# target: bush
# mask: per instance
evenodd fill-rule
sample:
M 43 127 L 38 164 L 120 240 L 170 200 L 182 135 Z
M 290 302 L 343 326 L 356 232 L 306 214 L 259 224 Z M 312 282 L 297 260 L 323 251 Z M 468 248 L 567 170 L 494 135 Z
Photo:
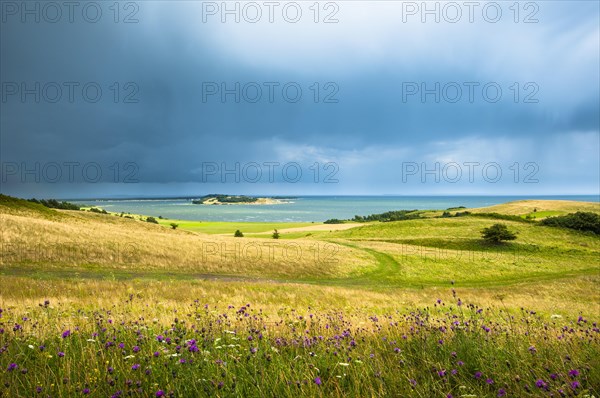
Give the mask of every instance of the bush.
M 173 230 L 177 229 L 178 226 L 180 226 L 176 223 L 170 223 L 170 227 L 171 226 Z
M 244 237 L 243 233 L 239 230 L 239 229 L 235 231 L 234 236 L 235 237 Z
M 275 229 L 272 235 L 273 239 L 279 239 L 280 235 L 278 231 L 276 230 L 278 229 Z
M 550 217 L 540 221 L 540 224 L 546 226 L 567 228 L 582 231 L 589 231 L 594 233 L 600 235 L 600 215 L 589 212 L 578 212 L 560 216 Z
M 373 214 L 366 216 L 362 216 L 356 215 L 352 221 L 359 222 L 381 221 L 382 222 L 399 221 L 416 219 L 421 218 L 419 213 L 415 210 L 401 210 L 397 211 L 390 211 L 378 214 Z
M 483 239 L 491 243 L 499 243 L 503 241 L 514 240 L 516 239 L 516 234 L 508 230 L 507 226 L 503 224 L 495 224 L 488 228 L 484 228 L 481 232 Z
M 324 224 L 342 224 L 345 222 L 342 220 L 337 219 L 333 218 L 335 219 L 329 219 L 325 221 L 324 220 Z
M 158 221 L 153 217 L 150 216 L 146 218 L 146 222 L 157 224 L 158 224 Z
M 91 212 L 102 214 L 108 214 L 108 212 L 106 210 L 94 207 L 93 207 L 88 210 Z
M 69 202 L 64 201 L 60 202 L 55 199 L 50 199 L 46 200 L 44 199 L 38 200 L 34 198 L 27 200 L 30 202 L 40 204 L 46 207 L 50 208 L 66 210 L 80 210 L 79 206 Z

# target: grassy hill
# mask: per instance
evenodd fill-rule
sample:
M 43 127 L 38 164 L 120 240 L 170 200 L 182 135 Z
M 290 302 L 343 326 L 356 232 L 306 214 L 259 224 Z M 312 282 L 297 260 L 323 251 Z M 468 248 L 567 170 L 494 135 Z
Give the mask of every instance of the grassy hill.
M 0 195 L 0 396 L 38 396 L 41 392 L 55 397 L 90 396 L 215 396 L 336 396 L 475 396 L 479 397 L 573 395 L 598 396 L 600 383 L 600 336 L 597 325 L 600 308 L 600 237 L 593 234 L 484 215 L 499 211 L 521 216 L 534 205 L 540 212 L 592 211 L 596 205 L 542 201 L 512 203 L 476 210 L 481 216 L 434 218 L 442 212 L 427 212 L 427 218 L 390 222 L 341 224 L 345 229 L 319 224 L 302 226 L 281 224 L 282 239 L 274 240 L 265 232 L 274 225 L 249 225 L 237 223 L 206 223 L 201 231 L 179 229 L 144 221 L 144 217 L 127 218 L 84 211 L 56 210 Z M 516 241 L 498 245 L 486 244 L 480 237 L 480 230 L 500 221 L 519 236 Z M 241 239 L 217 234 L 235 228 L 254 233 Z

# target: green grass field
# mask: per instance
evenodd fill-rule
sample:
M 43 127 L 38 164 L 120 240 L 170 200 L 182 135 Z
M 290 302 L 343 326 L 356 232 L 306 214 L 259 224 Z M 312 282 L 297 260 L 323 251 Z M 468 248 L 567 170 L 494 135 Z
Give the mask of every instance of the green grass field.
M 237 223 L 160 220 L 160 224 L 82 211 L 58 211 L 0 196 L 1 249 L 0 282 L 0 396 L 14 397 L 129 396 L 224 396 L 364 396 L 457 397 L 598 396 L 600 392 L 600 237 L 593 234 L 523 222 L 473 216 L 438 218 L 440 211 L 427 212 L 428 218 L 393 222 L 337 226 L 314 223 Z M 598 212 L 598 204 L 552 201 L 523 201 L 469 211 L 546 217 L 580 210 Z M 479 231 L 500 221 L 517 234 L 517 240 L 497 245 L 483 242 Z M 283 231 L 280 240 L 270 238 L 273 228 Z M 236 228 L 245 233 L 243 238 L 232 237 Z M 169 227 L 171 221 L 180 224 L 176 231 Z

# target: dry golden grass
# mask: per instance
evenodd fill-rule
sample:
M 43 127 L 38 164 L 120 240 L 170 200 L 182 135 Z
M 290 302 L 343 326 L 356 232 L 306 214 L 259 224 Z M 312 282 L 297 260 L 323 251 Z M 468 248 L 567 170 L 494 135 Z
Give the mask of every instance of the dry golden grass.
M 172 272 L 212 273 L 267 277 L 300 278 L 314 275 L 335 276 L 349 275 L 374 264 L 374 260 L 364 253 L 350 248 L 308 239 L 299 239 L 292 242 L 267 239 L 214 236 L 170 229 L 154 224 L 114 216 L 72 211 L 62 211 L 55 217 L 43 217 L 34 213 L 2 214 L 2 240 L 1 259 L 4 266 L 42 263 L 48 267 L 75 267 L 92 268 L 97 267 L 132 271 L 157 270 Z
M 537 212 L 552 211 L 552 212 L 571 213 L 579 211 L 600 213 L 600 203 L 596 202 L 566 201 L 568 200 L 520 200 L 482 208 L 468 209 L 474 213 L 489 213 L 494 212 L 511 215 L 522 215 L 531 213 L 537 208 Z

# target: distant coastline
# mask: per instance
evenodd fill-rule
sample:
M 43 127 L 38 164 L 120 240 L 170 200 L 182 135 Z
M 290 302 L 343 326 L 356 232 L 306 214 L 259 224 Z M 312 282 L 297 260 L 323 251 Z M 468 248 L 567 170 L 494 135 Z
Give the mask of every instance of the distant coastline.
M 206 195 L 198 199 L 191 200 L 193 204 L 204 205 L 273 205 L 289 203 L 289 200 L 283 200 L 286 199 L 290 199 L 292 198 L 274 197 L 260 197 L 239 195 L 210 194 L 212 195 Z

